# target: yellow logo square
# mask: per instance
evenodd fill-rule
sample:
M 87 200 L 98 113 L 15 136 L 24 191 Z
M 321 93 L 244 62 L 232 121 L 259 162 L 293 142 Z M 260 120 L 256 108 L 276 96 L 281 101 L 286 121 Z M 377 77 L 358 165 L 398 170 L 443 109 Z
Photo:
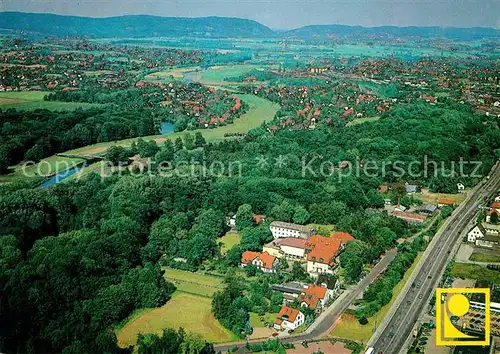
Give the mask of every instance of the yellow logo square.
M 470 288 L 436 288 L 436 346 L 486 346 L 490 345 L 490 289 Z M 453 324 L 451 317 L 455 316 L 461 319 L 466 318 L 467 314 L 471 312 L 471 306 L 468 294 L 484 294 L 484 321 L 484 338 L 464 333 Z M 464 322 L 462 326 L 467 326 Z

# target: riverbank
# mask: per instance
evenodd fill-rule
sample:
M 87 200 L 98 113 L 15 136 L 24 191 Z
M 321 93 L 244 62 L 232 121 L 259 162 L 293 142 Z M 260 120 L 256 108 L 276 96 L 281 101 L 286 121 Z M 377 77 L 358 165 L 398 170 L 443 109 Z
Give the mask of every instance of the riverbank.
M 167 139 L 175 140 L 177 137 L 181 137 L 188 133 L 193 133 L 200 132 L 207 142 L 219 142 L 228 139 L 234 139 L 233 136 L 225 136 L 228 134 L 245 134 L 250 130 L 258 127 L 263 123 L 272 120 L 279 109 L 279 105 L 268 100 L 251 94 L 240 94 L 239 97 L 249 105 L 249 110 L 238 119 L 231 124 L 211 129 L 201 129 L 179 132 L 167 135 L 155 135 L 142 137 L 143 140 L 149 141 L 153 140 L 160 145 Z M 132 143 L 139 138 L 131 138 L 122 140 L 95 144 L 72 150 L 60 154 L 63 155 L 72 155 L 76 158 L 69 158 L 56 155 L 43 159 L 37 164 L 29 167 L 30 171 L 36 171 L 42 168 L 44 172 L 42 175 L 53 175 L 80 164 L 84 160 L 77 157 L 78 156 L 87 157 L 95 155 L 102 155 L 110 146 L 117 146 L 130 147 Z M 13 173 L 0 176 L 0 183 L 20 181 L 29 181 L 34 177 L 40 178 L 40 175 L 33 173 L 24 173 L 22 163 L 12 167 Z M 78 173 L 85 174 L 87 167 Z

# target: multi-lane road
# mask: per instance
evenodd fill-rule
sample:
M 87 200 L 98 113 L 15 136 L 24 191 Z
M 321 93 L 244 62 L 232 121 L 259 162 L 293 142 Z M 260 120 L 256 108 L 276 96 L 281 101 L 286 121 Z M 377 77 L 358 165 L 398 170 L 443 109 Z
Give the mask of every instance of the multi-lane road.
M 497 163 L 491 172 L 489 179 L 479 185 L 470 193 L 468 197 L 454 212 L 439 231 L 435 235 L 433 240 L 424 254 L 416 270 L 416 275 L 412 283 L 407 285 L 401 294 L 402 301 L 394 303 L 397 307 L 390 318 L 386 319 L 375 335 L 370 339 L 369 346 L 374 347 L 374 353 L 395 354 L 399 352 L 410 335 L 413 327 L 435 289 L 440 277 L 452 255 L 452 250 L 457 243 L 462 231 L 468 224 L 474 215 L 479 204 L 486 198 L 491 196 L 500 186 L 500 167 Z

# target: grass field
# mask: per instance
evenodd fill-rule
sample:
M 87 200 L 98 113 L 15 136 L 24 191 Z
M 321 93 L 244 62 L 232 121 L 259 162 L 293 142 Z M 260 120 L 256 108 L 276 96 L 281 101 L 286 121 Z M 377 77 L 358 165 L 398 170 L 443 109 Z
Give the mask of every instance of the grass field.
M 219 243 L 222 243 L 221 252 L 223 254 L 227 253 L 228 251 L 236 245 L 240 243 L 241 239 L 241 237 L 239 233 L 230 231 L 218 240 Z
M 236 340 L 235 336 L 221 325 L 213 316 L 211 310 L 211 299 L 194 295 L 176 292 L 170 301 L 160 308 L 148 309 L 134 313 L 125 324 L 116 329 L 118 341 L 118 345 L 123 348 L 135 344 L 139 333 L 161 333 L 164 328 L 172 328 L 177 329 L 181 327 L 186 331 L 200 334 L 208 341 L 216 343 L 227 342 Z
M 433 193 L 431 192 L 427 189 L 423 189 L 422 188 L 421 193 L 416 193 L 415 196 L 416 198 L 421 200 L 423 203 L 432 204 L 436 204 L 438 199 L 444 198 L 448 199 L 452 199 L 457 204 L 461 203 L 466 197 L 466 193 L 449 194 L 441 193 Z
M 211 298 L 215 292 L 221 290 L 222 286 L 222 278 L 220 278 L 213 276 L 174 269 L 166 268 L 164 277 L 166 279 L 174 284 L 179 292 L 187 293 L 205 297 Z
M 488 269 L 484 267 L 478 265 L 470 264 L 458 263 L 454 263 L 451 272 L 451 276 L 459 278 L 468 279 L 474 279 L 479 280 L 492 281 L 496 283 L 500 283 L 500 273 L 497 271 Z
M 308 224 L 307 227 L 315 229 L 317 234 L 328 236 L 335 230 L 335 225 L 315 224 Z
M 382 307 L 378 313 L 373 316 L 368 318 L 368 325 L 361 325 L 357 319 L 353 315 L 347 314 L 343 314 L 339 322 L 329 336 L 345 338 L 364 343 L 368 341 L 374 332 L 375 328 L 375 323 L 380 324 L 389 311 L 391 306 L 396 300 L 423 254 L 419 253 L 412 265 L 406 272 L 402 280 L 395 286 L 391 300 L 388 304 Z
M 13 108 L 20 110 L 26 110 L 45 109 L 57 111 L 60 110 L 73 110 L 77 108 L 89 108 L 99 106 L 98 104 L 83 103 L 77 102 L 44 101 L 42 98 L 50 92 L 44 91 L 11 91 L 9 92 L 0 92 L 0 108 L 4 109 Z
M 484 254 L 485 253 L 474 252 L 469 259 L 472 261 L 479 262 L 487 262 L 496 263 L 500 262 L 500 255 Z
M 357 118 L 347 123 L 347 125 L 348 127 L 353 126 L 364 123 L 377 121 L 381 118 L 379 116 L 375 116 L 373 117 Z
M 265 327 L 263 322 L 273 323 L 276 319 L 278 314 L 276 313 L 265 313 L 265 315 L 261 316 L 257 314 L 258 313 L 250 312 L 249 315 L 250 315 L 249 320 L 250 325 L 254 328 L 255 327 Z M 260 321 L 260 317 L 264 317 L 264 322 Z
M 146 75 L 144 79 L 148 81 L 169 81 L 173 79 L 171 78 L 178 80 L 183 78 L 186 72 L 195 71 L 201 67 L 184 67 L 182 68 L 174 68 L 169 70 L 156 72 Z
M 245 64 L 243 65 L 219 66 L 212 67 L 208 69 L 201 72 L 200 82 L 203 84 L 226 84 L 230 82 L 224 81 L 225 78 L 235 77 L 243 75 L 254 69 L 260 67 L 256 65 Z

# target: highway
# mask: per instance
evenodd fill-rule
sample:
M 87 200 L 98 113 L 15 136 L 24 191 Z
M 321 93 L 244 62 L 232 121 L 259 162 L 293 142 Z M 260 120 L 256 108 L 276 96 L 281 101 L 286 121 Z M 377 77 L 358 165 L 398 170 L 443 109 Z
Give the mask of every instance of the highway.
M 392 317 L 386 318 L 369 342 L 369 346 L 374 347 L 374 354 L 395 354 L 399 352 L 409 336 L 422 311 L 427 304 L 437 285 L 440 277 L 452 255 L 452 251 L 458 240 L 461 233 L 475 214 L 478 204 L 498 190 L 500 186 L 500 167 L 497 163 L 490 173 L 490 179 L 477 186 L 452 214 L 436 234 L 428 247 L 415 271 L 416 275 L 413 282 L 407 285 L 400 296 L 404 297 L 403 301 L 395 303 L 396 309 Z

